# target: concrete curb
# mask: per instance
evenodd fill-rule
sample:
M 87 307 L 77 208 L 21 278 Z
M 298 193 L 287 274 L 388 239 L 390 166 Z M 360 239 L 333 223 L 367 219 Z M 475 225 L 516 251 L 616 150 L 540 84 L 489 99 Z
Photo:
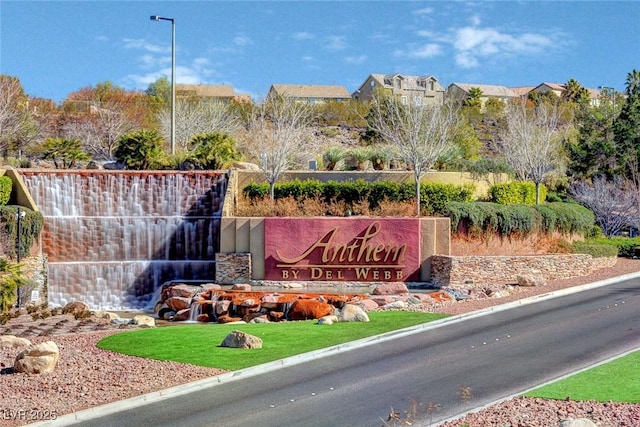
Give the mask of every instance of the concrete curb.
M 52 426 L 59 427 L 72 425 L 84 421 L 138 407 L 142 405 L 158 402 L 171 398 L 195 392 L 206 388 L 247 378 L 257 375 L 359 348 L 437 328 L 467 320 L 518 307 L 604 286 L 615 283 L 640 277 L 640 272 L 637 272 L 587 284 L 551 292 L 500 305 L 423 324 L 322 349 L 297 355 L 255 366 L 223 374 L 182 385 L 102 405 L 62 416 L 54 420 L 38 422 L 28 425 L 37 427 Z M 509 399 L 517 395 L 513 395 L 486 405 L 478 410 Z M 461 414 L 448 420 L 455 420 L 465 414 Z

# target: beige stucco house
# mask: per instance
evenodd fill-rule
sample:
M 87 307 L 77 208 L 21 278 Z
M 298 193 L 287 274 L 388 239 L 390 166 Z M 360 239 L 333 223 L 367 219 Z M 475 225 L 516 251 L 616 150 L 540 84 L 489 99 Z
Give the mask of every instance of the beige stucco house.
M 236 93 L 233 87 L 229 85 L 212 85 L 190 84 L 176 84 L 176 98 L 196 98 L 202 100 L 212 100 L 228 102 L 233 100 L 234 101 L 242 103 L 251 103 L 252 101 L 250 95 L 246 94 Z
M 512 99 L 517 98 L 519 94 L 504 86 L 466 83 L 453 83 L 448 86 L 445 92 L 445 98 L 452 100 L 463 102 L 469 98 L 471 89 L 476 88 L 482 92 L 480 98 L 483 107 L 485 105 L 486 101 L 492 98 L 497 99 L 505 103 Z
M 335 101 L 342 102 L 350 99 L 351 96 L 346 87 L 337 85 L 312 85 L 290 84 L 273 84 L 267 94 L 267 98 L 275 95 L 303 102 L 307 102 L 311 104 L 317 104 L 329 101 Z
M 412 103 L 415 105 L 442 104 L 444 89 L 437 79 L 433 76 L 411 76 L 399 74 L 370 74 L 363 84 L 352 94 L 352 98 L 358 100 L 368 100 L 372 99 L 375 93 L 380 92 L 387 95 L 393 95 L 399 98 L 403 104 Z

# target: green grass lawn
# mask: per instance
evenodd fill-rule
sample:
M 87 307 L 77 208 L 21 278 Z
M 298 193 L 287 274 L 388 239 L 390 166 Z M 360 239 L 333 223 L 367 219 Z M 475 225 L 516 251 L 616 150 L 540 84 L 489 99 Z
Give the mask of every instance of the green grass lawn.
M 571 376 L 565 379 L 558 381 L 528 392 L 524 396 L 561 400 L 568 398 L 579 401 L 592 400 L 603 402 L 610 401 L 632 403 L 640 403 L 640 350 L 618 359 Z
M 161 360 L 167 360 L 229 370 L 236 370 L 343 343 L 444 318 L 446 314 L 420 313 L 399 311 L 369 312 L 370 322 L 365 323 L 357 322 L 338 323 L 331 325 L 317 325 L 316 321 L 307 321 L 261 324 L 236 324 L 232 325 L 206 324 L 193 324 L 128 331 L 107 337 L 97 343 L 99 348 L 130 355 Z M 226 335 L 233 330 L 239 330 L 263 339 L 262 349 L 236 349 L 219 347 Z

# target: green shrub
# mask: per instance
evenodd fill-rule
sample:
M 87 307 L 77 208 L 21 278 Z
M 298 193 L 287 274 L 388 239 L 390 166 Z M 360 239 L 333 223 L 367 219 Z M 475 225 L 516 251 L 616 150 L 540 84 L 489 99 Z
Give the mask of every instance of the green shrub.
M 0 206 L 5 206 L 9 202 L 11 194 L 12 188 L 12 179 L 7 176 L 0 176 Z
M 517 204 L 536 205 L 536 190 L 535 183 L 531 182 L 515 181 L 516 182 L 502 183 L 492 185 L 489 190 L 489 198 L 491 202 L 502 204 Z M 541 203 L 545 202 L 547 189 L 542 183 L 540 186 L 540 201 Z
M 595 222 L 595 216 L 590 210 L 578 204 L 572 203 L 564 203 L 557 202 L 553 203 L 549 203 L 545 205 L 555 213 L 556 217 L 556 223 L 554 229 L 562 233 L 568 234 L 573 233 L 587 235 L 591 232 Z
M 21 217 L 20 224 L 20 257 L 28 256 L 35 240 L 39 236 L 44 224 L 44 218 L 40 212 L 36 212 L 28 208 L 20 207 L 21 211 L 24 212 L 24 217 Z M 4 225 L 4 233 L 12 239 L 17 239 L 17 222 L 18 206 L 8 205 L 10 206 L 0 206 L 0 223 Z M 5 254 L 10 257 L 17 258 L 16 245 L 7 245 L 5 248 Z
M 618 248 L 614 245 L 604 243 L 584 241 L 579 241 L 573 243 L 571 247 L 573 253 L 589 254 L 594 257 L 616 257 L 619 255 Z
M 505 237 L 514 233 L 549 232 L 557 231 L 568 234 L 573 233 L 585 235 L 592 229 L 595 220 L 592 212 L 578 204 L 556 203 L 549 204 L 542 206 L 516 205 L 505 205 L 488 202 L 454 202 L 447 205 L 443 214 L 451 219 L 451 228 L 455 232 L 462 228 L 474 232 L 497 233 L 501 236 Z
M 422 208 L 426 215 L 430 215 L 441 214 L 446 211 L 447 204 L 453 202 L 467 202 L 471 201 L 475 188 L 472 184 L 461 185 L 433 183 L 425 183 L 421 185 L 421 195 L 420 200 Z
M 615 248 L 619 257 L 632 258 L 637 257 L 637 251 L 640 250 L 640 237 L 631 238 L 627 237 L 614 237 L 610 238 L 602 237 L 597 238 L 591 238 L 586 241 L 592 244 L 607 245 Z

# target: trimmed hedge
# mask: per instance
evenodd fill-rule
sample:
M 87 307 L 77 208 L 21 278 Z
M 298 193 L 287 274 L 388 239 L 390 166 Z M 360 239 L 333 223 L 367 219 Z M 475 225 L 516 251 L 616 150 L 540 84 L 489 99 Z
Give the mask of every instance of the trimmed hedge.
M 611 245 L 602 243 L 586 241 L 580 241 L 574 242 L 571 246 L 572 252 L 575 253 L 588 254 L 595 258 L 602 257 L 617 257 L 619 254 L 618 248 L 614 245 Z
M 508 205 L 511 204 L 515 204 L 536 205 L 536 188 L 535 183 L 532 182 L 516 181 L 514 182 L 495 184 L 491 186 L 488 193 L 490 202 Z M 540 202 L 543 203 L 546 198 L 547 189 L 542 183 L 540 186 Z
M 586 240 L 587 243 L 596 245 L 604 245 L 612 247 L 616 249 L 618 256 L 628 258 L 633 258 L 637 257 L 640 250 L 640 237 L 628 238 L 630 237 L 615 237 L 609 238 L 604 237 L 600 238 L 591 238 Z
M 415 187 L 414 183 L 378 182 L 368 182 L 361 180 L 341 182 L 335 181 L 322 182 L 317 180 L 294 180 L 281 183 L 277 183 L 274 187 L 274 199 L 280 199 L 291 197 L 297 200 L 318 198 L 327 203 L 342 201 L 348 204 L 360 203 L 367 201 L 371 209 L 377 208 L 383 200 L 388 200 L 394 202 L 401 202 L 415 199 Z M 447 204 L 454 201 L 461 202 L 472 200 L 475 189 L 474 185 L 466 184 L 461 186 L 452 184 L 424 183 L 421 186 L 421 202 L 423 213 L 427 215 L 441 214 L 445 212 Z M 253 183 L 246 186 L 242 191 L 243 195 L 251 200 L 259 200 L 265 198 L 269 193 L 269 188 L 267 183 L 259 184 Z
M 9 202 L 11 194 L 12 188 L 12 179 L 7 176 L 0 176 L 0 206 L 5 206 Z
M 526 234 L 536 231 L 549 233 L 556 231 L 567 234 L 574 233 L 586 235 L 594 225 L 595 218 L 592 212 L 580 205 L 563 203 L 554 203 L 536 206 L 522 205 L 506 205 L 489 202 L 464 203 L 454 202 L 448 204 L 445 214 L 451 219 L 451 225 L 453 232 L 464 226 L 471 232 L 478 233 L 492 232 L 504 237 L 517 233 Z

